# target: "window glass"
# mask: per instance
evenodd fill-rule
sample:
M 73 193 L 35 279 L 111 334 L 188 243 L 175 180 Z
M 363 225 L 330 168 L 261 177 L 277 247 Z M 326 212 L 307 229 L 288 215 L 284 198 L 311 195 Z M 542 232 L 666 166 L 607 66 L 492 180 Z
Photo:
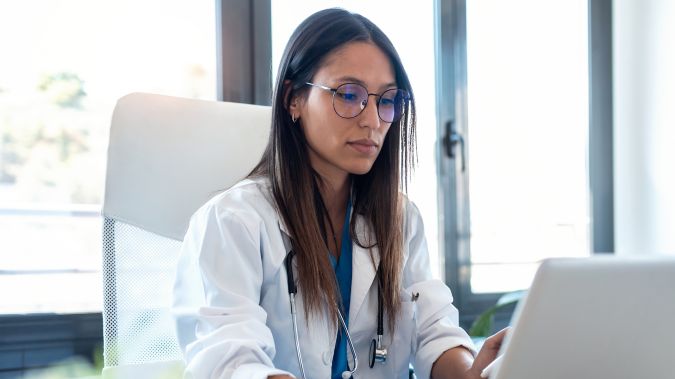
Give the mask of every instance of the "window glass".
M 529 287 L 539 260 L 549 257 L 584 256 L 590 253 L 589 228 L 589 193 L 587 160 L 588 138 L 588 59 L 587 0 L 544 2 L 536 0 L 518 0 L 512 1 L 486 0 L 467 2 L 468 159 L 469 163 L 471 290 L 475 293 L 501 292 Z
M 16 2 L 0 2 L 0 45 L 3 49 L 0 64 L 0 294 L 0 313 L 69 312 L 99 311 L 101 307 L 101 205 L 103 193 L 107 136 L 113 109 L 118 98 L 132 92 L 148 92 L 203 99 L 216 99 L 215 4 L 211 1 L 140 1 L 31 0 Z

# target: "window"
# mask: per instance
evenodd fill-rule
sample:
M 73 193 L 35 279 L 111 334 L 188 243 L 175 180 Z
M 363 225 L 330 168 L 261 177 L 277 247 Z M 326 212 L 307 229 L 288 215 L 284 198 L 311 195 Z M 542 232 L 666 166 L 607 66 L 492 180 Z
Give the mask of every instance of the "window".
M 462 292 L 460 306 L 471 312 L 478 311 L 480 299 L 487 300 L 486 295 L 528 288 L 539 261 L 548 257 L 585 256 L 590 254 L 590 222 L 588 173 L 589 93 L 588 62 L 588 2 L 579 0 L 567 2 L 542 2 L 534 0 L 494 1 L 468 1 L 453 9 L 461 15 L 456 27 L 467 34 L 453 41 L 452 47 L 457 71 L 452 87 L 457 93 L 455 120 L 456 129 L 465 139 L 466 170 L 462 171 L 459 164 L 452 168 L 455 187 L 444 191 L 447 197 L 456 196 L 457 210 L 449 215 L 456 220 L 447 233 L 458 236 L 447 248 L 447 256 L 456 258 L 455 273 Z M 493 294 L 487 303 L 495 301 Z
M 467 2 L 467 95 L 468 109 L 467 148 L 470 167 L 469 189 L 471 276 L 471 290 L 476 293 L 504 292 L 529 287 L 538 261 L 547 257 L 588 255 L 590 250 L 589 231 L 589 193 L 587 164 L 588 116 L 588 68 L 587 1 L 549 2 L 519 0 L 514 2 L 493 1 Z
M 215 4 L 209 1 L 122 1 L 108 2 L 33 0 L 0 4 L 0 45 L 4 47 L 0 70 L 0 268 L 0 291 L 3 295 L 0 313 L 28 313 L 49 312 L 64 313 L 101 311 L 101 225 L 100 210 L 103 192 L 107 135 L 113 108 L 117 99 L 131 92 L 147 92 L 206 99 L 216 99 Z

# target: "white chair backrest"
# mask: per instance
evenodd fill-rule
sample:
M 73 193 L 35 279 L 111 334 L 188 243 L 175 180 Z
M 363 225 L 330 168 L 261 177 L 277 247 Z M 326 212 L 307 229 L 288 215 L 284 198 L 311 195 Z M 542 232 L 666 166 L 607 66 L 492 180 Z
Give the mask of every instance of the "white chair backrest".
M 178 344 L 170 311 L 172 287 L 180 245 L 192 214 L 214 194 L 229 187 L 248 174 L 261 157 L 269 134 L 271 107 L 187 99 L 135 92 L 120 99 L 113 113 L 108 154 L 103 212 L 104 222 L 103 247 L 104 303 L 103 311 L 104 333 L 104 377 L 150 377 L 148 373 L 156 373 L 158 377 L 180 377 L 181 352 Z

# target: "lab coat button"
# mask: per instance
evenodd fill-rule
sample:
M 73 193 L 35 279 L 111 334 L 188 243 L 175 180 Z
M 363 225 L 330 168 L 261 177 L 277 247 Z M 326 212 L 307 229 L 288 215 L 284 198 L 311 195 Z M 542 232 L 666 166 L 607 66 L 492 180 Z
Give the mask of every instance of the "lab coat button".
M 324 351 L 323 354 L 323 361 L 325 365 L 330 365 L 332 362 L 332 357 L 330 351 Z

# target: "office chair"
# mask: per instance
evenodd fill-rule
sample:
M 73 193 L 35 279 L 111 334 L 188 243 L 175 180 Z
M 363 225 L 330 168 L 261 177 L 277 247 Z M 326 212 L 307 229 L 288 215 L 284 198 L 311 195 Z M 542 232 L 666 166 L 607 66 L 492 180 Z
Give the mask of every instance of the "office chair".
M 104 348 L 104 378 L 180 378 L 184 366 L 170 310 L 173 283 L 180 245 L 193 212 L 211 197 L 242 179 L 254 166 L 262 155 L 269 133 L 271 112 L 270 107 L 188 99 L 141 93 L 134 93 L 119 99 L 113 114 L 109 142 L 103 214 L 104 219 L 103 250 L 104 303 L 103 312 Z

